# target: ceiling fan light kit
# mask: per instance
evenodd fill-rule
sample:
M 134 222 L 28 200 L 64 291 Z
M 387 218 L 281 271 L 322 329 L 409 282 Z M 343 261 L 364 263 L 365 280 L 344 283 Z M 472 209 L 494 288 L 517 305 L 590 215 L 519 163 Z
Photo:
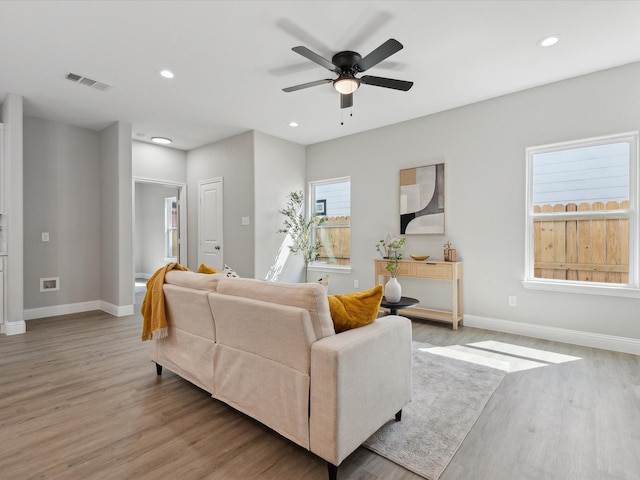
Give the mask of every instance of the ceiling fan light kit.
M 360 84 L 360 81 L 354 77 L 342 76 L 335 80 L 334 81 L 334 87 L 339 93 L 344 94 L 351 94 L 357 90 Z
M 353 93 L 363 84 L 404 91 L 408 91 L 412 86 L 414 82 L 366 75 L 360 78 L 356 78 L 356 74 L 361 73 L 376 65 L 403 48 L 402 44 L 394 39 L 389 39 L 369 54 L 363 58 L 358 52 L 348 51 L 338 52 L 333 56 L 331 62 L 303 46 L 292 47 L 292 50 L 319 65 L 337 74 L 338 78 L 334 80 L 328 79 L 319 80 L 285 88 L 283 92 L 291 92 L 332 82 L 334 87 L 340 94 L 340 107 L 344 109 L 353 106 Z

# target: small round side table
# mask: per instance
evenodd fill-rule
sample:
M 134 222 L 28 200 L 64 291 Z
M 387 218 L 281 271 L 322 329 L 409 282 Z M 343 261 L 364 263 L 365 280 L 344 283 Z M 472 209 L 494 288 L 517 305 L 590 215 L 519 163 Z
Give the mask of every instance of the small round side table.
M 381 307 L 390 309 L 390 315 L 398 315 L 398 310 L 417 305 L 419 302 L 419 300 L 414 298 L 402 296 L 399 302 L 393 303 L 388 302 L 384 296 L 381 302 Z

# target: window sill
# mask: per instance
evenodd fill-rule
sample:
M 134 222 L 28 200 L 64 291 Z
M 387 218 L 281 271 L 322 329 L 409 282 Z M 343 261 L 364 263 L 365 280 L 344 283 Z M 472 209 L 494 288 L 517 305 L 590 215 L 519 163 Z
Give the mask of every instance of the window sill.
M 349 274 L 352 272 L 352 268 L 349 266 L 345 266 L 316 264 L 311 264 L 307 267 L 309 271 L 325 272 L 345 274 Z
M 640 298 L 640 289 L 627 286 L 617 286 L 609 284 L 597 283 L 592 284 L 580 283 L 572 283 L 548 280 L 543 281 L 539 280 L 524 280 L 522 283 L 523 287 L 527 289 L 553 291 L 557 292 L 572 293 L 621 297 Z

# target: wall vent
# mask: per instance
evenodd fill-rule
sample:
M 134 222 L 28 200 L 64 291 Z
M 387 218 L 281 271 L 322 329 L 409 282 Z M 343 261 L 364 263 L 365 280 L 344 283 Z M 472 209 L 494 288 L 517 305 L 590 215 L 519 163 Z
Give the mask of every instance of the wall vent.
M 101 91 L 106 91 L 111 88 L 111 85 L 88 78 L 74 73 L 68 73 L 65 78 L 70 81 L 97 89 Z
M 58 291 L 60 289 L 59 284 L 59 277 L 53 277 L 49 278 L 40 278 L 40 292 L 54 291 Z

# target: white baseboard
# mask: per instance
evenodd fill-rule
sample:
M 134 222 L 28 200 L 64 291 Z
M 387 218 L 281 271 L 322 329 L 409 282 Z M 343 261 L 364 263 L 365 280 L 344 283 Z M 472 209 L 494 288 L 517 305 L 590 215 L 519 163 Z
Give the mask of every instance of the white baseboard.
M 134 305 L 129 305 L 119 306 L 99 300 L 83 302 L 70 304 L 58 305 L 53 306 L 28 309 L 24 309 L 23 316 L 24 320 L 30 320 L 55 316 L 99 310 L 103 311 L 117 317 L 132 315 L 134 314 Z
M 100 310 L 100 301 L 96 301 L 80 302 L 71 304 L 57 305 L 46 307 L 27 309 L 24 310 L 23 315 L 24 320 L 29 320 L 76 313 L 79 313 L 96 310 Z
M 481 328 L 489 330 L 526 336 L 554 341 L 633 354 L 640 355 L 640 339 L 614 336 L 547 326 L 496 319 L 465 314 L 464 319 L 464 325 L 471 327 Z
M 0 325 L 0 333 L 8 336 L 13 335 L 22 334 L 26 332 L 26 323 L 24 320 L 22 321 L 6 322 Z
M 144 279 L 148 280 L 151 278 L 152 274 L 146 273 L 135 273 L 135 277 L 133 278 L 140 279 Z
M 101 301 L 99 309 L 114 316 L 119 317 L 126 316 L 134 314 L 134 305 L 126 305 L 120 306 L 112 304 L 108 302 Z

